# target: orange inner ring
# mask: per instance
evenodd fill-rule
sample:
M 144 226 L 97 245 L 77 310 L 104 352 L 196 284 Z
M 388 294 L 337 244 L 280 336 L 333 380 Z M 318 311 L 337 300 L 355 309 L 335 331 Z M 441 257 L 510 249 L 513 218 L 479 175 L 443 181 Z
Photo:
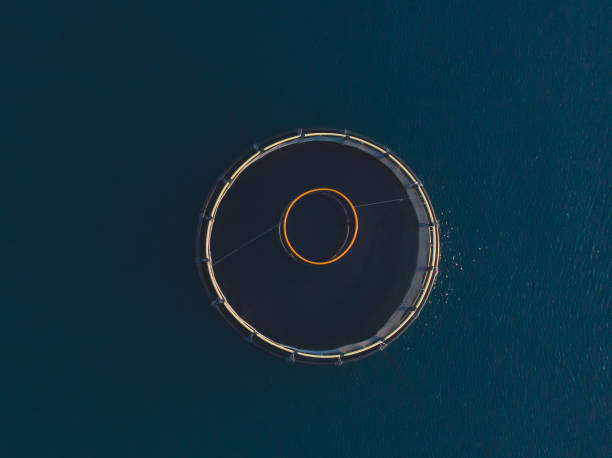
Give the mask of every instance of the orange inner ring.
M 355 207 L 349 199 L 342 193 L 334 189 L 328 188 L 316 188 L 305 192 L 296 197 L 288 206 L 282 222 L 282 227 L 284 238 L 288 248 L 292 254 L 302 261 L 312 265 L 326 265 L 337 261 L 343 257 L 352 247 L 356 239 L 358 228 L 358 219 Z M 355 222 L 355 226 L 353 236 L 345 250 L 330 260 L 320 262 L 308 260 L 299 254 L 290 243 L 287 233 L 287 220 L 290 212 L 295 203 L 311 193 L 325 191 L 333 193 L 341 197 L 346 201 L 353 213 Z

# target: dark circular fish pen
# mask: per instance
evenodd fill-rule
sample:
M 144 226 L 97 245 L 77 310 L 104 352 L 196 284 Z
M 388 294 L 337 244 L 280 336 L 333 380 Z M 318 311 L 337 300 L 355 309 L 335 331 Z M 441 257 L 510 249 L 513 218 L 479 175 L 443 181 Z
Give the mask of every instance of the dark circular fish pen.
M 257 145 L 230 167 L 213 187 L 202 210 L 198 229 L 196 259 L 200 275 L 215 308 L 249 342 L 277 356 L 293 361 L 320 364 L 341 364 L 381 350 L 400 335 L 419 315 L 433 287 L 438 270 L 439 250 L 439 228 L 430 200 L 422 184 L 410 169 L 386 147 L 350 131 L 301 129 Z

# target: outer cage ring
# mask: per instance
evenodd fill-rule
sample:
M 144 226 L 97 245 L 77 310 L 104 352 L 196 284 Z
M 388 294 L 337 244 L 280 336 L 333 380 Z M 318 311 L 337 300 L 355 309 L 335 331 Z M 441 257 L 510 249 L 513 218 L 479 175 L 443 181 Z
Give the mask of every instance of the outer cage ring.
M 298 129 L 262 142 L 263 147 L 255 145 L 233 163 L 220 178 L 210 191 L 200 213 L 196 237 L 196 264 L 200 278 L 214 306 L 230 325 L 252 344 L 276 356 L 290 361 L 321 365 L 340 365 L 345 362 L 357 360 L 386 348 L 388 344 L 398 338 L 420 314 L 433 288 L 438 272 L 440 253 L 439 225 L 429 198 L 421 182 L 407 165 L 388 148 L 368 138 L 346 130 L 332 129 Z M 313 140 L 342 142 L 354 145 L 376 157 L 389 167 L 397 169 L 394 174 L 402 173 L 410 184 L 405 187 L 412 189 L 423 207 L 426 223 L 419 225 L 427 228 L 428 247 L 427 264 L 423 268 L 424 273 L 419 293 L 412 303 L 405 307 L 406 311 L 398 325 L 383 333 L 379 332 L 368 340 L 329 350 L 314 350 L 299 348 L 277 342 L 260 333 L 237 313 L 228 302 L 215 278 L 210 244 L 212 229 L 219 204 L 234 180 L 250 165 L 275 150 L 289 144 Z

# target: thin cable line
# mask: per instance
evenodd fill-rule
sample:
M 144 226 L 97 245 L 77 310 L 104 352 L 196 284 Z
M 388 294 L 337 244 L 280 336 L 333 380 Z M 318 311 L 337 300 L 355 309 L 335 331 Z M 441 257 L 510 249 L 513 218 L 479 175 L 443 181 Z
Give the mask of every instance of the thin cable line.
M 223 256 L 213 263 L 213 266 L 216 265 L 229 257 L 234 254 L 238 251 L 245 247 L 254 242 L 265 235 L 269 232 L 278 227 L 278 224 L 275 224 L 275 225 L 256 236 Z
M 267 229 L 258 235 L 223 256 L 213 263 L 213 266 L 218 264 L 229 257 L 257 240 L 265 235 L 269 232 L 278 227 L 278 224 L 275 225 Z M 388 200 L 358 205 L 353 206 L 356 208 L 360 208 L 378 205 L 389 203 L 400 202 L 408 199 L 408 197 L 401 198 Z
M 366 204 L 356 205 L 355 204 L 355 208 L 358 208 L 371 206 L 383 204 L 387 203 L 400 202 L 409 199 L 409 197 L 405 197 L 403 198 L 382 201 L 380 201 Z

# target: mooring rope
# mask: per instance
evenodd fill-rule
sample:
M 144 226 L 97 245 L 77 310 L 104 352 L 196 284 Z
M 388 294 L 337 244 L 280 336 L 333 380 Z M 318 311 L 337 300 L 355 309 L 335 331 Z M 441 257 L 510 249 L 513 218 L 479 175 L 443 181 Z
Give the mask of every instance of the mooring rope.
M 365 204 L 355 205 L 355 208 L 359 208 L 377 205 L 388 203 L 399 202 L 409 199 L 409 197 L 404 197 L 402 198 L 389 200 L 381 201 L 370 203 Z
M 241 245 L 235 249 L 226 254 L 213 263 L 213 266 L 221 262 L 237 252 L 242 249 L 254 242 L 265 235 L 269 232 L 278 227 L 278 223 L 273 226 L 267 229 L 258 235 Z

